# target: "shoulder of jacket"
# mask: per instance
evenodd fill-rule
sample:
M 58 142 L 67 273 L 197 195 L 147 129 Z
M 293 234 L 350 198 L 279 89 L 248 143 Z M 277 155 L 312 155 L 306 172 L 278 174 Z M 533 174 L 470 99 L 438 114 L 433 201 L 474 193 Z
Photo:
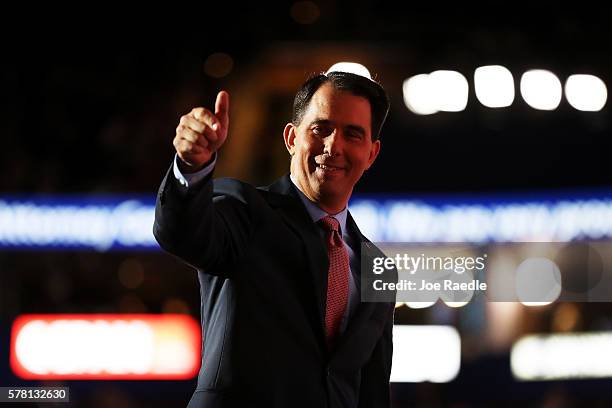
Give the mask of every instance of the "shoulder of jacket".
M 247 203 L 254 200 L 260 199 L 262 195 L 262 191 L 250 184 L 240 180 L 232 178 L 218 178 L 213 180 L 213 196 L 217 197 L 222 196 L 231 197 L 240 201 L 246 204 Z

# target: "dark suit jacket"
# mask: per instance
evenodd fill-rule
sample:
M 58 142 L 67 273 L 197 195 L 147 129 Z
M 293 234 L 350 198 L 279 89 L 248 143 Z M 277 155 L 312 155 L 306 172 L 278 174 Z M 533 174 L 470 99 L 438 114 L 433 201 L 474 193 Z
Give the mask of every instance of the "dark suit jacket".
M 360 303 L 346 330 L 340 337 L 334 350 L 327 351 L 324 330 L 324 319 L 328 264 L 325 245 L 287 175 L 268 187 L 260 188 L 232 179 L 206 180 L 188 190 L 177 181 L 170 170 L 162 183 L 157 197 L 154 234 L 162 248 L 197 268 L 201 294 L 202 358 L 197 387 L 188 407 L 386 407 L 390 406 L 389 385 L 392 351 L 393 303 Z M 349 214 L 347 218 L 347 231 L 362 241 L 367 241 Z M 360 248 L 354 248 L 358 256 Z

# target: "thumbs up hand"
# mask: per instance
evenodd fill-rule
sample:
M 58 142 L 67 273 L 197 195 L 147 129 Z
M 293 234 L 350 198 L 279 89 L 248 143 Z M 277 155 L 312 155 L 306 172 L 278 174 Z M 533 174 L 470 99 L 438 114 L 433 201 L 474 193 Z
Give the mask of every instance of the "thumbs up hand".
M 210 161 L 214 154 L 223 144 L 227 138 L 229 123 L 229 94 L 225 91 L 220 91 L 217 95 L 214 114 L 205 108 L 201 107 L 194 108 L 191 112 L 181 117 L 178 127 L 176 129 L 176 134 L 173 140 L 173 144 L 182 163 L 178 163 L 181 170 L 187 172 L 195 172 L 203 168 L 206 163 Z

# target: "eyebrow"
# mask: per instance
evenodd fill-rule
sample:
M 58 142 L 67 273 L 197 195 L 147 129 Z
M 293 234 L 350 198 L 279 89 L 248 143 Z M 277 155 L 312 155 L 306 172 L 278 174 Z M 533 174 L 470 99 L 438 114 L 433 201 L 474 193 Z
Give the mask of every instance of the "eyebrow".
M 356 131 L 357 132 L 364 136 L 366 135 L 366 130 L 362 127 L 358 125 L 350 124 L 345 127 L 348 130 Z M 329 120 L 325 119 L 316 119 L 311 122 L 311 126 L 314 125 L 333 125 L 333 122 Z

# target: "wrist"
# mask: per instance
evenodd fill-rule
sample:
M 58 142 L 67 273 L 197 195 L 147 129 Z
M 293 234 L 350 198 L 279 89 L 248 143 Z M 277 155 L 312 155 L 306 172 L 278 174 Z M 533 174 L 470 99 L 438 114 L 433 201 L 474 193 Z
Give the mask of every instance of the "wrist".
M 177 161 L 178 167 L 181 172 L 185 174 L 195 173 L 203 169 L 214 161 L 215 157 L 215 153 L 213 153 L 209 159 L 203 163 L 199 165 L 193 165 L 188 163 L 183 160 L 179 156 Z

